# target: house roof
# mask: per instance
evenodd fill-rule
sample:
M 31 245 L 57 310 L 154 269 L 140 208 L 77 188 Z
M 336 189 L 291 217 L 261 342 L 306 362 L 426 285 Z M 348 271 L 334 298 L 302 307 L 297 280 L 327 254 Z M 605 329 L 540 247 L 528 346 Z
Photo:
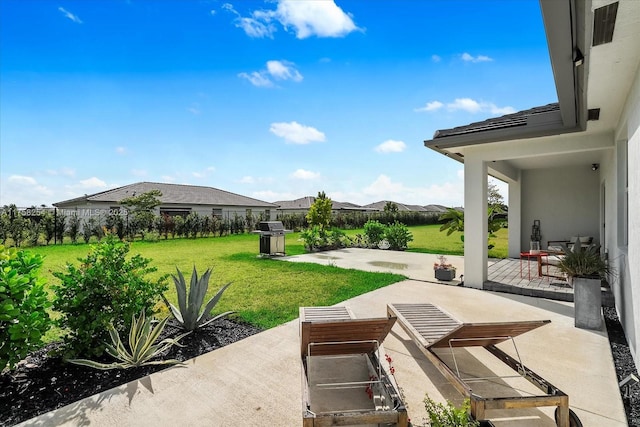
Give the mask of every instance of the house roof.
M 301 198 L 293 200 L 287 201 L 277 201 L 273 203 L 277 205 L 279 210 L 308 210 L 317 198 L 313 196 L 306 196 Z M 364 207 L 353 203 L 347 202 L 332 201 L 332 210 L 351 210 L 358 211 L 371 210 Z
M 160 201 L 164 204 L 199 205 L 236 206 L 275 208 L 274 204 L 270 203 L 211 187 L 148 182 L 136 183 L 89 195 L 54 203 L 53 205 L 59 207 L 72 205 L 87 202 L 100 202 L 119 203 L 122 199 L 158 189 L 162 194 Z
M 307 196 L 293 200 L 285 201 L 277 201 L 272 204 L 276 205 L 279 209 L 284 210 L 309 209 L 314 202 L 316 197 L 310 196 Z
M 536 115 L 560 110 L 559 103 L 552 103 L 544 106 L 536 107 L 526 110 L 506 115 L 477 122 L 462 126 L 455 127 L 450 129 L 437 130 L 433 136 L 433 140 L 444 138 L 456 135 L 460 135 L 487 131 L 522 126 L 526 126 L 532 117 Z
M 424 206 L 424 209 L 429 212 L 443 213 L 447 211 L 449 209 L 445 206 L 441 205 L 430 204 L 432 205 L 428 205 Z
M 578 53 L 587 52 L 589 42 L 585 31 L 578 30 L 585 28 L 585 20 L 589 13 L 583 2 L 574 2 L 570 0 L 553 0 L 540 3 L 558 99 L 558 103 L 538 107 L 456 128 L 439 130 L 435 132 L 433 139 L 424 141 L 424 145 L 459 161 L 463 161 L 463 154 L 454 148 L 474 145 L 478 144 L 555 135 L 586 130 L 587 116 L 586 88 L 587 81 L 586 66 L 576 62 Z
M 399 212 L 429 212 L 425 207 L 418 205 L 412 205 L 391 201 L 384 200 L 365 205 L 366 208 L 371 208 L 379 211 L 383 211 L 385 206 L 389 203 L 394 203 L 397 207 Z

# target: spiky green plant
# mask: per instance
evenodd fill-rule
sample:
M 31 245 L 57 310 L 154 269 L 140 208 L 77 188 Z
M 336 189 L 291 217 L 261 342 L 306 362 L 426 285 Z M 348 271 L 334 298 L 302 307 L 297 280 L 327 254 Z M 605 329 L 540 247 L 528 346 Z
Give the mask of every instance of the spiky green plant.
M 216 320 L 233 313 L 233 311 L 228 311 L 206 320 L 206 317 L 219 301 L 223 293 L 231 283 L 225 285 L 210 299 L 207 302 L 203 310 L 202 308 L 209 284 L 209 281 L 212 270 L 208 268 L 199 279 L 195 266 L 194 266 L 188 291 L 186 281 L 181 271 L 177 268 L 177 275 L 172 275 L 176 288 L 178 303 L 178 307 L 170 303 L 164 298 L 165 302 L 171 311 L 173 315 L 186 331 L 191 331 L 204 326 Z
M 120 361 L 108 364 L 85 359 L 69 359 L 68 362 L 101 370 L 116 369 L 123 369 L 148 365 L 177 364 L 182 363 L 176 359 L 160 360 L 152 360 L 174 345 L 181 346 L 178 341 L 190 332 L 184 333 L 173 339 L 167 338 L 155 344 L 167 322 L 168 317 L 164 318 L 153 328 L 151 318 L 146 318 L 143 311 L 138 319 L 134 314 L 129 334 L 128 348 L 123 344 L 118 333 L 113 325 L 109 325 L 109 332 L 112 344 L 106 344 L 106 353 Z

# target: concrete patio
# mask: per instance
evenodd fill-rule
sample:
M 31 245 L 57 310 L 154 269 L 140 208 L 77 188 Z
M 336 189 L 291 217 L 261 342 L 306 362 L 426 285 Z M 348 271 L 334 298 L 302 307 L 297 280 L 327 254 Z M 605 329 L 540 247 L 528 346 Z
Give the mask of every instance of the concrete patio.
M 30 426 L 166 426 L 177 425 L 202 426 L 301 426 L 301 379 L 298 319 L 190 360 L 185 367 L 174 367 L 96 395 L 23 423 Z M 516 341 L 523 363 L 569 395 L 570 406 L 585 426 L 627 426 L 626 419 L 618 387 L 606 330 L 591 331 L 573 327 L 573 303 L 431 283 L 420 278 L 433 275 L 431 255 L 357 250 L 323 254 L 329 258 L 316 260 L 350 268 L 365 264 L 375 268 L 388 268 L 370 262 L 403 264 L 402 273 L 412 278 L 343 302 L 360 318 L 386 316 L 386 303 L 429 302 L 439 305 L 461 321 L 478 322 L 550 319 L 551 323 L 518 337 Z M 415 425 L 421 425 L 425 413 L 422 401 L 427 393 L 435 400 L 461 402 L 461 396 L 423 355 L 397 324 L 384 342 L 385 351 L 392 357 L 396 378 L 406 398 L 410 417 Z M 553 408 L 488 411 L 488 417 L 498 426 L 553 426 Z M 500 374 L 502 364 L 482 354 L 462 351 L 466 369 L 479 369 L 487 373 Z M 528 386 L 494 379 L 492 386 L 502 388 L 508 385 L 526 394 Z M 513 355 L 513 347 L 505 343 L 498 346 Z M 309 261 L 307 254 L 290 261 Z M 460 260 L 448 257 L 454 263 Z

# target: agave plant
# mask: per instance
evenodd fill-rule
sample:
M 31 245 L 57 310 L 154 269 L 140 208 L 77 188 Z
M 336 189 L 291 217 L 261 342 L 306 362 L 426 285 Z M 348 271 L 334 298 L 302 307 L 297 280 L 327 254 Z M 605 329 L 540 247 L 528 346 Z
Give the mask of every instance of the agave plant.
M 223 293 L 231 283 L 225 285 L 210 299 L 207 302 L 203 310 L 202 308 L 208 288 L 211 273 L 211 269 L 207 269 L 199 279 L 195 266 L 194 267 L 190 282 L 189 290 L 187 291 L 186 281 L 180 270 L 176 268 L 178 276 L 172 275 L 176 287 L 178 303 L 178 307 L 170 303 L 163 297 L 165 302 L 170 309 L 173 315 L 186 331 L 192 331 L 209 323 L 233 313 L 233 311 L 228 311 L 206 320 L 206 317 L 219 301 Z
M 164 318 L 153 328 L 151 318 L 147 319 L 143 311 L 138 319 L 133 314 L 131 327 L 129 334 L 129 348 L 125 347 L 113 325 L 109 325 L 109 332 L 112 344 L 107 344 L 106 353 L 120 361 L 108 364 L 85 359 L 70 359 L 69 362 L 102 370 L 118 368 L 122 369 L 147 365 L 178 364 L 182 362 L 174 359 L 164 360 L 151 360 L 159 355 L 174 345 L 182 346 L 177 342 L 190 332 L 184 333 L 173 339 L 167 338 L 155 344 L 166 324 L 169 317 Z

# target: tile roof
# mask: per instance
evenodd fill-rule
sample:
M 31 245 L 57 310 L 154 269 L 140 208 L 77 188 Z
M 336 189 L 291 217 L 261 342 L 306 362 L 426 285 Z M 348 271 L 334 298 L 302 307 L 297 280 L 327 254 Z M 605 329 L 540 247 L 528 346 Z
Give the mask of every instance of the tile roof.
M 504 115 L 500 117 L 492 118 L 482 121 L 473 123 L 466 125 L 448 129 L 437 130 L 433 136 L 433 140 L 459 135 L 502 129 L 527 125 L 529 118 L 538 114 L 556 111 L 560 111 L 559 103 L 551 103 L 551 104 L 517 112 L 512 114 Z
M 275 208 L 274 204 L 211 187 L 148 182 L 140 182 L 97 193 L 55 203 L 54 206 L 67 205 L 86 201 L 119 203 L 122 199 L 158 189 L 163 195 L 159 198 L 163 204 L 215 205 L 220 206 L 247 206 L 271 208 Z

